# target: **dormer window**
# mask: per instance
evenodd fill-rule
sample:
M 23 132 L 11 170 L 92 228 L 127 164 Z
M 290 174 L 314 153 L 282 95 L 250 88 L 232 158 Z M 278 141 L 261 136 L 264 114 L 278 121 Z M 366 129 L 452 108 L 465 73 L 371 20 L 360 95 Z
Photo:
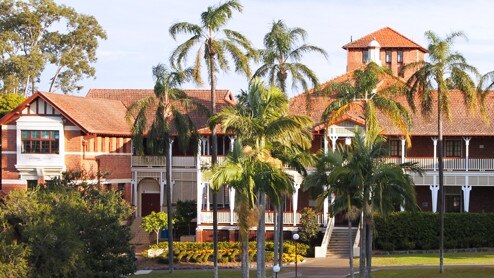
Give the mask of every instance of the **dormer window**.
M 385 53 L 385 62 L 387 63 L 391 63 L 392 57 L 392 51 L 390 50 L 386 50 Z
M 21 142 L 22 140 L 21 151 L 23 153 L 30 153 L 53 154 L 59 154 L 59 130 L 21 130 Z
M 399 63 L 403 63 L 403 50 L 401 49 L 400 48 L 397 52 L 397 62 Z
M 368 49 L 364 49 L 363 51 L 362 49 L 362 63 L 364 63 L 364 64 L 368 62 L 370 59 L 369 51 Z

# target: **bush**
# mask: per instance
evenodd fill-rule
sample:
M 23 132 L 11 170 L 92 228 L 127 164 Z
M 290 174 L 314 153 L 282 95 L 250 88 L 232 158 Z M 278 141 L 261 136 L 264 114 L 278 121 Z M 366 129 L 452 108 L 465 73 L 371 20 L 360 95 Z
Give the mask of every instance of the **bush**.
M 174 261 L 181 262 L 201 263 L 209 261 L 212 261 L 213 247 L 212 242 L 174 242 Z M 218 261 L 222 263 L 233 262 L 237 262 L 241 260 L 241 247 L 239 242 L 219 242 L 218 247 Z M 284 242 L 284 249 L 283 260 L 286 262 L 295 262 L 295 246 L 293 242 Z M 168 263 L 168 258 L 167 254 L 168 246 L 168 242 L 160 242 L 160 243 L 150 246 L 150 249 L 162 249 L 166 251 L 158 257 L 158 261 L 164 263 Z M 305 257 L 310 246 L 298 242 L 297 247 L 298 260 L 302 261 L 304 255 Z M 272 241 L 268 241 L 266 244 L 266 260 L 269 261 L 273 260 L 274 254 L 274 245 Z M 256 242 L 249 242 L 249 258 L 253 263 L 256 258 Z
M 376 249 L 391 251 L 394 250 L 419 250 L 438 249 L 439 237 L 439 223 L 438 214 L 423 212 L 419 213 L 397 212 L 385 217 L 377 215 L 375 217 L 375 240 L 374 242 Z M 483 248 L 494 247 L 494 213 L 447 213 L 445 216 L 445 248 L 449 249 L 464 248 Z

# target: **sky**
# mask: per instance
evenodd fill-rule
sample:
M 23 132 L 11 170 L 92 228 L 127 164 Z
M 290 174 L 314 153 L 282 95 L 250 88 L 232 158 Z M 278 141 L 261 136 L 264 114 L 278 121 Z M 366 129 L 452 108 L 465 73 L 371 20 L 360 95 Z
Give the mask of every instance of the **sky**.
M 262 40 L 273 21 L 281 19 L 290 27 L 301 27 L 309 33 L 306 42 L 325 49 L 329 55 L 328 59 L 316 54 L 305 55 L 302 62 L 315 71 L 320 81 L 323 82 L 344 73 L 346 68 L 346 52 L 341 47 L 349 42 L 385 27 L 390 27 L 417 43 L 427 48 L 424 32 L 430 30 L 443 37 L 451 32 L 462 31 L 467 35 L 468 40 L 457 40 L 454 48 L 465 56 L 468 62 L 478 68 L 482 74 L 494 70 L 494 28 L 492 22 L 492 11 L 494 7 L 494 1 L 486 0 L 432 0 L 428 1 L 410 0 L 405 1 L 383 0 L 241 0 L 244 9 L 242 13 L 235 13 L 225 28 L 238 31 L 247 36 L 257 48 L 262 48 Z M 198 0 L 55 0 L 55 2 L 75 8 L 78 12 L 95 16 L 107 33 L 107 40 L 101 41 L 97 53 L 98 60 L 94 65 L 96 69 L 96 79 L 87 79 L 79 83 L 84 87 L 79 95 L 85 95 L 90 88 L 116 88 L 139 89 L 152 88 L 154 84 L 151 68 L 159 63 L 168 63 L 170 54 L 178 45 L 186 40 L 188 36 L 179 36 L 176 41 L 171 38 L 168 32 L 169 27 L 175 23 L 184 21 L 200 24 L 200 14 L 209 6 L 216 5 L 222 1 Z M 233 72 L 218 74 L 218 89 L 229 89 L 235 94 L 247 87 L 247 79 Z M 201 87 L 193 84 L 184 84 L 184 89 L 202 88 L 208 89 L 207 84 Z M 288 94 L 292 96 L 300 93 L 302 88 L 288 89 Z M 40 84 L 40 90 L 48 90 L 48 82 Z M 188 61 L 192 63 L 192 55 Z M 253 65 L 254 70 L 259 66 Z

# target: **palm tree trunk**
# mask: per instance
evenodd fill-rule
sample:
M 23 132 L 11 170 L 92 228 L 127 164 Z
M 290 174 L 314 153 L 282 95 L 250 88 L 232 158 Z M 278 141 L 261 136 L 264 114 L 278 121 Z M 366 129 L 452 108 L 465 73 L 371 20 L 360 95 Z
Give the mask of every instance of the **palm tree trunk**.
M 279 214 L 277 212 L 279 208 L 278 206 L 275 206 L 274 214 L 273 219 L 273 228 L 274 240 L 273 238 L 274 243 L 274 247 L 273 265 L 276 265 L 278 261 L 279 245 L 279 234 L 278 232 L 279 226 L 277 222 L 277 218 Z M 273 278 L 275 278 L 276 274 L 277 273 L 273 272 L 272 275 Z
M 278 217 L 277 222 L 278 220 L 279 234 L 279 244 L 278 263 L 280 267 L 281 268 L 283 261 L 283 218 L 284 210 L 283 212 L 284 202 L 285 202 L 284 197 L 283 197 L 280 203 L 280 205 L 278 213 Z
M 371 275 L 371 271 L 372 251 L 372 244 L 373 240 L 372 239 L 373 234 L 372 227 L 373 229 L 372 220 L 368 220 L 370 221 L 367 224 L 366 222 L 367 234 L 366 251 L 367 255 L 366 260 L 366 265 L 367 269 L 366 273 L 367 277 L 370 277 Z
M 248 230 L 245 232 L 241 232 L 240 236 L 241 236 L 242 253 L 241 262 L 241 266 L 242 278 L 249 278 L 249 239 L 248 234 L 249 234 Z
M 214 278 L 218 278 L 218 224 L 217 222 L 218 218 L 217 213 L 218 215 L 217 192 L 213 190 L 213 262 L 214 266 L 213 275 Z M 210 76 L 211 100 L 211 111 L 212 115 L 216 115 L 216 98 L 215 87 L 214 64 L 214 53 L 210 52 L 209 55 Z M 211 142 L 212 148 L 211 150 L 212 166 L 215 166 L 217 162 L 217 140 L 216 127 L 213 125 L 211 133 Z M 212 45 L 208 48 L 212 51 Z
M 259 212 L 260 215 L 259 220 L 257 232 L 257 244 L 256 242 L 257 256 L 256 260 L 257 266 L 257 277 L 265 277 L 265 220 L 265 192 L 259 192 L 258 202 Z
M 348 206 L 347 210 L 348 230 L 349 252 L 349 259 L 350 277 L 353 278 L 354 276 L 354 268 L 353 249 L 353 237 L 352 226 L 351 207 L 351 202 L 350 204 L 351 197 L 347 194 Z
M 439 267 L 439 272 L 442 273 L 444 272 L 444 225 L 445 203 L 445 194 L 443 176 L 443 137 L 442 124 L 441 101 L 441 90 L 438 90 L 438 168 L 440 199 L 440 210 L 439 214 L 440 222 L 440 235 L 439 254 L 440 258 Z
M 359 251 L 360 249 L 359 270 L 359 277 L 366 277 L 366 252 L 367 232 L 365 220 L 367 216 L 365 212 L 367 208 L 365 202 L 367 194 L 365 188 L 364 190 L 364 200 L 362 213 L 361 217 L 360 234 L 360 246 Z
M 166 143 L 165 149 L 166 153 L 166 172 L 165 174 L 167 194 L 166 193 L 167 203 L 168 225 L 168 259 L 169 273 L 173 273 L 173 259 L 174 255 L 173 246 L 173 216 L 171 204 L 172 204 L 172 191 L 171 187 L 172 183 L 171 177 L 172 163 L 172 145 L 173 141 L 170 137 Z

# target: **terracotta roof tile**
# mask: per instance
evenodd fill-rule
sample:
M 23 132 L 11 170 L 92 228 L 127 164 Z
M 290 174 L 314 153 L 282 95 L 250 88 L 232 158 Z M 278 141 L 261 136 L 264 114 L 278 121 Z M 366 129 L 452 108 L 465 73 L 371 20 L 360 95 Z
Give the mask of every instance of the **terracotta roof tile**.
M 51 93 L 40 92 L 39 95 L 56 108 L 66 117 L 72 122 L 80 127 L 85 131 L 89 133 L 102 134 L 123 135 L 127 136 L 131 133 L 129 125 L 126 123 L 125 118 L 126 108 L 121 101 L 111 100 L 106 100 L 82 97 Z
M 154 94 L 152 89 L 92 89 L 87 93 L 87 98 L 118 100 L 122 102 L 127 107 L 139 100 L 146 97 L 153 96 Z M 209 109 L 210 105 L 210 90 L 184 90 L 189 97 L 200 103 L 205 107 Z M 201 133 L 211 133 L 207 127 L 207 115 L 197 110 L 189 111 L 192 120 Z M 217 111 L 220 111 L 224 106 L 234 104 L 234 98 L 232 94 L 229 90 L 216 90 L 217 98 Z M 151 120 L 153 111 L 149 111 L 148 119 Z M 186 112 L 184 108 L 181 108 L 182 112 Z M 172 133 L 176 133 L 176 130 L 172 129 Z
M 373 39 L 377 40 L 382 48 L 407 48 L 418 49 L 427 54 L 427 49 L 424 48 L 396 31 L 389 27 L 386 27 L 379 30 L 369 34 L 361 38 L 347 44 L 342 47 L 346 50 L 353 48 L 367 48 L 369 44 Z

